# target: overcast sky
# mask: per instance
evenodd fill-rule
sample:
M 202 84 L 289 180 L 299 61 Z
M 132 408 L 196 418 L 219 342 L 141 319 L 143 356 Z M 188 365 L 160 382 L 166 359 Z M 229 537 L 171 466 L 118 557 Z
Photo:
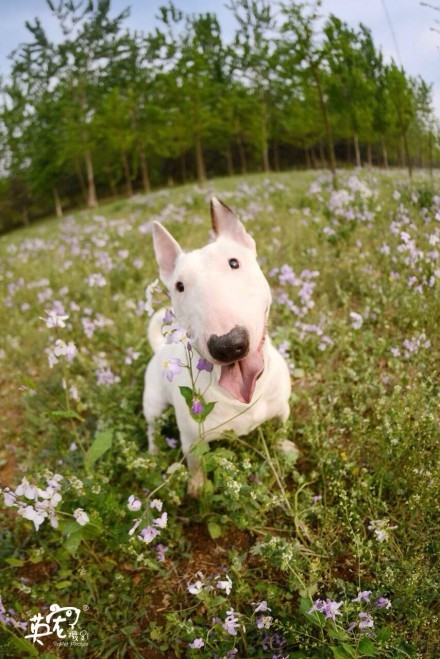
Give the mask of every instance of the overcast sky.
M 323 0 L 323 12 L 335 14 L 352 25 L 362 22 L 371 29 L 376 43 L 382 48 L 384 55 L 388 58 L 392 57 L 403 64 L 406 71 L 413 75 L 421 74 L 427 82 L 434 84 L 434 100 L 437 114 L 440 118 L 440 32 L 434 32 L 430 28 L 440 28 L 440 24 L 435 24 L 435 19 L 440 20 L 440 13 L 420 5 L 420 0 Z M 28 40 L 25 20 L 31 20 L 38 15 L 50 36 L 55 38 L 58 34 L 55 28 L 56 22 L 51 16 L 45 0 L 0 0 L 0 73 L 4 75 L 9 71 L 8 55 L 19 43 Z M 162 0 L 112 0 L 112 6 L 115 13 L 131 5 L 131 14 L 125 25 L 140 30 L 148 31 L 154 27 L 158 7 L 168 2 Z M 226 40 L 233 36 L 234 29 L 234 19 L 222 0 L 174 0 L 177 6 L 187 12 L 215 11 L 219 17 Z M 440 0 L 427 0 L 428 3 L 440 8 Z M 391 22 L 387 21 L 385 5 Z M 390 27 L 391 23 L 394 31 L 395 40 Z

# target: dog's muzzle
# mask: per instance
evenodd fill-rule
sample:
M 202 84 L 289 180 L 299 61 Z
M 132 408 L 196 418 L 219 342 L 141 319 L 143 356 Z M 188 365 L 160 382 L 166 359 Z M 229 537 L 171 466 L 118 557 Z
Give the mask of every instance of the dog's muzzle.
M 236 325 L 231 331 L 226 334 L 220 336 L 212 334 L 207 343 L 208 349 L 210 354 L 215 360 L 226 364 L 233 363 L 242 359 L 249 353 L 249 336 L 246 329 Z

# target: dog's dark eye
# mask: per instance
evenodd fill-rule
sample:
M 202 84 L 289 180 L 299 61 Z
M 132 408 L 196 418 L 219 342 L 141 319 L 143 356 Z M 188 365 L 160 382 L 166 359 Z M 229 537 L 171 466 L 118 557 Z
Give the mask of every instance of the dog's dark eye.
M 178 281 L 175 286 L 178 292 L 183 292 L 184 290 L 184 284 L 180 281 Z
M 229 264 L 232 269 L 237 269 L 241 266 L 239 266 L 239 262 L 236 258 L 232 258 L 230 259 L 229 260 Z

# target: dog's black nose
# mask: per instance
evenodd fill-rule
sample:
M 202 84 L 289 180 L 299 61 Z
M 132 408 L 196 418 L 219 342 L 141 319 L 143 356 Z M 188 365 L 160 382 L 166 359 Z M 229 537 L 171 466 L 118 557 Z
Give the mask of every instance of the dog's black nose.
M 226 334 L 220 336 L 212 334 L 207 343 L 210 354 L 215 360 L 226 363 L 231 363 L 244 358 L 247 354 L 249 350 L 249 338 L 247 330 L 243 327 L 235 326 L 231 331 Z

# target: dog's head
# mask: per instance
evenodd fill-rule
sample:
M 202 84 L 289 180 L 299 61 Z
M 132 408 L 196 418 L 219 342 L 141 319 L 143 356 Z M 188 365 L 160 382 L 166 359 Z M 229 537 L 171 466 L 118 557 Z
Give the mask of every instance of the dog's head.
M 192 343 L 201 356 L 207 360 L 221 366 L 219 384 L 240 401 L 247 403 L 251 401 L 256 381 L 264 369 L 263 350 L 267 318 L 271 301 L 270 288 L 257 262 L 255 242 L 231 210 L 214 197 L 211 202 L 211 217 L 216 240 L 202 248 L 185 254 L 178 243 L 163 226 L 155 222 L 153 229 L 154 249 L 159 266 L 161 279 L 169 289 L 173 308 L 176 318 L 188 331 Z

